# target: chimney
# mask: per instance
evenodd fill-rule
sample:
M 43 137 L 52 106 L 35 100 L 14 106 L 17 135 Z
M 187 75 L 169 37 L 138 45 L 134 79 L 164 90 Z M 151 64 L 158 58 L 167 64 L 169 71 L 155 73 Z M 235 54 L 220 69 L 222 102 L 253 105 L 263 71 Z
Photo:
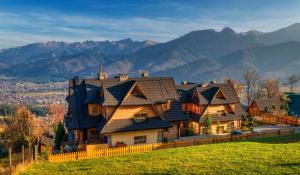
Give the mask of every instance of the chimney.
M 205 82 L 201 82 L 200 85 L 200 87 L 207 87 L 208 85 L 209 84 Z
M 98 79 L 101 80 L 107 79 L 107 73 L 103 72 L 102 63 L 100 66 L 100 69 L 98 73 Z
M 119 74 L 119 81 L 123 81 L 128 80 L 128 74 Z
M 181 84 L 186 85 L 188 84 L 188 81 L 182 81 Z
M 149 76 L 149 71 L 143 71 L 142 74 L 142 78 L 150 77 Z
M 218 82 L 215 80 L 210 81 L 211 84 L 216 84 Z

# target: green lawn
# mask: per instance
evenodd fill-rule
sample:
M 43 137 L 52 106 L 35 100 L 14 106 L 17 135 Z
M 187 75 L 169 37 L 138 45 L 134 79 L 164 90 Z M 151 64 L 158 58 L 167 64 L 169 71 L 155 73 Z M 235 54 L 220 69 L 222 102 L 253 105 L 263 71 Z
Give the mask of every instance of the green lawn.
M 85 174 L 89 175 L 96 174 L 300 174 L 300 134 L 286 136 L 269 138 L 255 139 L 248 141 L 224 143 L 209 145 L 203 145 L 199 146 L 160 150 L 151 152 L 119 157 L 85 160 L 72 162 L 58 163 L 37 162 L 30 166 L 24 174 L 49 174 L 53 175 L 66 174 Z

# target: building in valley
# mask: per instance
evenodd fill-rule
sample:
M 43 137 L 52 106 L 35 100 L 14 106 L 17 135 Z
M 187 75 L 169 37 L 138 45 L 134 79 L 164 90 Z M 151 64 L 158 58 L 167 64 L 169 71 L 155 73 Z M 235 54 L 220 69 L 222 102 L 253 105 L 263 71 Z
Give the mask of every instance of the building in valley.
M 110 146 L 117 146 L 120 144 L 132 145 L 137 144 L 162 142 L 165 139 L 174 139 L 179 138 L 181 129 L 189 118 L 184 113 L 181 109 L 179 98 L 173 78 L 169 77 L 149 77 L 146 72 L 139 78 L 129 78 L 127 74 L 120 75 L 114 78 L 107 78 L 106 74 L 101 71 L 97 79 L 80 79 L 77 77 L 69 81 L 69 94 L 67 99 L 69 106 L 68 111 L 65 117 L 65 125 L 68 131 L 69 140 L 78 143 L 95 142 L 106 143 Z
M 239 129 L 241 126 L 241 116 L 245 114 L 234 87 L 231 83 L 216 84 L 213 80 L 210 84 L 206 83 L 197 84 L 184 82 L 177 86 L 177 90 L 180 96 L 180 100 L 182 104 L 182 109 L 190 119 L 188 125 L 189 128 L 192 128 L 194 134 L 202 134 L 203 125 L 207 117 L 210 117 L 212 125 L 212 133 L 220 133 L 225 132 L 229 130 Z

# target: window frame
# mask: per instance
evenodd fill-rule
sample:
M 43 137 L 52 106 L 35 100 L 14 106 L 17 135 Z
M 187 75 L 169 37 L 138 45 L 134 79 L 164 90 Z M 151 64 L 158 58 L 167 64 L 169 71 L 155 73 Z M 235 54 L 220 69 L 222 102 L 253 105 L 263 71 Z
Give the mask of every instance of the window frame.
M 141 135 L 143 136 L 134 136 L 133 140 L 134 138 L 134 145 L 141 144 L 146 144 L 147 142 L 147 136 L 145 135 Z

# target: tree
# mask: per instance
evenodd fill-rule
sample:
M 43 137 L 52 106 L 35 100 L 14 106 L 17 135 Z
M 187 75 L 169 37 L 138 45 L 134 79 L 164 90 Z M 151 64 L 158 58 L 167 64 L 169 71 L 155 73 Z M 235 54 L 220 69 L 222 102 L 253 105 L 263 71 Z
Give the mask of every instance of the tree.
M 203 133 L 207 135 L 211 134 L 212 127 L 211 126 L 211 117 L 207 115 L 205 119 L 205 121 L 203 125 L 202 132 Z
M 50 130 L 51 133 L 52 131 L 54 138 L 55 136 L 55 131 L 56 131 L 59 124 L 60 123 L 62 123 L 64 118 L 65 110 L 65 106 L 56 104 L 53 104 L 49 106 L 48 122 Z
M 288 85 L 290 88 L 290 93 L 293 93 L 293 89 L 295 84 L 300 80 L 300 76 L 294 75 L 293 75 L 289 77 L 288 78 L 287 82 L 284 83 L 284 85 Z
M 281 96 L 281 104 L 280 108 L 286 115 L 288 113 L 289 109 L 289 105 L 288 104 L 290 100 L 287 95 L 286 96 L 285 94 Z
M 21 107 L 17 107 L 15 114 L 11 118 L 10 122 L 6 128 L 5 130 L 4 139 L 6 141 L 6 145 L 11 148 L 13 145 L 17 146 L 21 144 L 27 145 L 30 153 L 30 151 L 33 144 L 37 139 L 40 134 L 42 134 L 42 130 L 37 127 L 35 120 L 35 115 L 34 115 L 24 106 L 19 106 Z
M 60 122 L 58 125 L 55 135 L 55 145 L 56 149 L 60 149 L 61 143 L 66 133 L 65 134 L 65 129 L 62 123 Z
M 266 95 L 267 99 L 278 99 L 280 97 L 279 82 L 277 79 L 267 79 L 263 80 L 263 87 L 266 91 Z
M 253 127 L 257 126 L 257 122 L 256 121 L 252 116 L 248 115 L 244 115 L 243 117 L 242 115 L 242 128 L 247 129 L 253 130 Z
M 257 88 L 257 83 L 259 79 L 259 76 L 257 72 L 253 69 L 249 69 L 247 70 L 243 73 L 243 77 L 246 87 L 247 102 L 248 106 L 249 106 L 251 102 L 254 98 L 255 93 Z

